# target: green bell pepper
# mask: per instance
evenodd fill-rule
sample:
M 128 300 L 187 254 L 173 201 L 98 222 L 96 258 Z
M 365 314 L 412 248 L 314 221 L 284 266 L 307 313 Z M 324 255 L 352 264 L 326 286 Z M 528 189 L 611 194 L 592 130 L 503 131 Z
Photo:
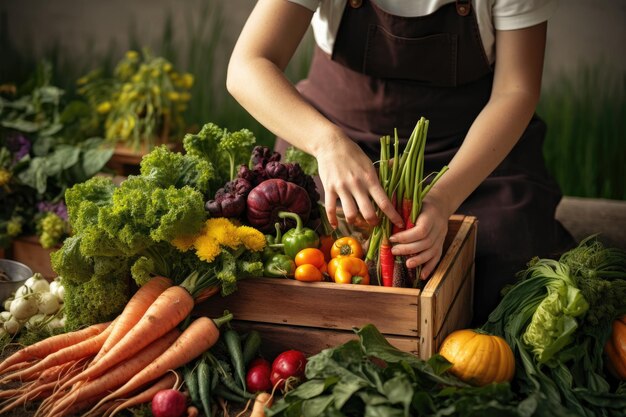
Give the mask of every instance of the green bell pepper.
M 280 211 L 277 216 L 284 219 L 289 218 L 296 221 L 296 227 L 285 232 L 281 241 L 284 246 L 284 253 L 292 259 L 295 259 L 296 254 L 301 250 L 305 248 L 319 248 L 319 237 L 315 231 L 309 228 L 303 227 L 302 221 L 299 215 L 295 213 Z
M 294 260 L 288 256 L 284 254 L 276 254 L 264 263 L 264 276 L 271 277 L 289 277 L 294 275 L 296 267 Z

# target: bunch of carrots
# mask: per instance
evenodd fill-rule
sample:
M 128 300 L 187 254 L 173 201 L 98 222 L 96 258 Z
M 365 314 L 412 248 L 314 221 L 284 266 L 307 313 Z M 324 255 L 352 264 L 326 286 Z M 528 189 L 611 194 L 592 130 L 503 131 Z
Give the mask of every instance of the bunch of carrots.
M 201 316 L 192 321 L 190 314 L 197 300 L 192 294 L 199 294 L 182 285 L 174 285 L 170 279 L 156 276 L 138 289 L 118 317 L 113 322 L 97 324 L 81 330 L 52 337 L 17 351 L 0 363 L 0 384 L 20 382 L 19 388 L 0 390 L 0 415 L 28 401 L 43 400 L 34 415 L 56 417 L 78 413 L 111 416 L 123 409 L 150 401 L 157 391 L 174 387 L 179 377 L 174 371 L 198 357 L 215 344 L 219 337 L 219 326 L 233 318 L 229 313 L 216 320 Z M 201 291 L 202 296 L 206 297 L 207 291 Z
M 424 178 L 424 152 L 429 122 L 423 116 L 417 123 L 402 153 L 399 152 L 399 139 L 396 130 L 394 134 L 393 155 L 391 153 L 391 139 L 388 135 L 380 138 L 381 152 L 379 164 L 379 179 L 388 196 L 403 219 L 404 229 L 391 225 L 390 220 L 379 211 L 380 223 L 372 230 L 368 251 L 365 258 L 370 270 L 370 276 L 377 276 L 380 285 L 397 287 L 414 286 L 419 286 L 418 270 L 409 270 L 406 266 L 406 256 L 394 256 L 391 251 L 391 245 L 389 239 L 390 235 L 413 227 L 422 208 L 422 201 L 426 195 L 443 174 L 447 171 L 448 167 L 444 166 L 428 184 L 424 184 L 428 178 Z

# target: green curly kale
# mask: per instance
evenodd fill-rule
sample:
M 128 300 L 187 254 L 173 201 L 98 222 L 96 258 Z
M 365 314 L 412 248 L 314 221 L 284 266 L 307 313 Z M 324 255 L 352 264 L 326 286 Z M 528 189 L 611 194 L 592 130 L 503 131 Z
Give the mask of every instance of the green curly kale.
M 183 154 L 169 151 L 166 146 L 161 146 L 156 148 L 142 159 L 140 167 L 141 176 L 146 179 L 154 181 L 158 187 L 165 188 L 172 186 L 178 188 L 185 186 L 189 186 L 200 192 L 204 195 L 209 195 L 211 191 L 210 188 L 211 181 L 215 179 L 215 168 L 209 161 L 194 154 Z
M 183 145 L 187 154 L 209 161 L 215 169 L 215 177 L 216 181 L 213 184 L 219 188 L 226 182 L 235 178 L 237 167 L 241 164 L 247 164 L 250 158 L 250 153 L 256 141 L 254 134 L 246 128 L 235 132 L 230 132 L 226 129 L 221 128 L 212 123 L 206 123 L 197 134 L 186 134 L 183 140 Z
M 256 139 L 253 133 L 247 129 L 242 129 L 238 131 L 230 133 L 226 132 L 222 138 L 218 145 L 218 150 L 227 156 L 229 164 L 229 180 L 234 180 L 237 174 L 236 170 L 239 165 L 243 164 L 247 164 L 250 158 L 250 153 L 252 148 L 256 142 Z
M 76 184 L 65 192 L 65 200 L 68 212 L 68 219 L 72 227 L 73 233 L 79 233 L 85 228 L 97 224 L 97 219 L 99 208 L 110 204 L 111 199 L 116 187 L 110 178 L 99 176 L 95 176 L 84 182 Z
M 242 248 L 232 251 L 227 249 L 223 249 L 216 262 L 215 275 L 220 282 L 222 295 L 226 296 L 235 292 L 237 288 L 236 284 L 239 279 L 257 276 L 262 276 L 263 270 L 263 263 L 261 257 L 261 252 L 257 252 L 247 251 Z

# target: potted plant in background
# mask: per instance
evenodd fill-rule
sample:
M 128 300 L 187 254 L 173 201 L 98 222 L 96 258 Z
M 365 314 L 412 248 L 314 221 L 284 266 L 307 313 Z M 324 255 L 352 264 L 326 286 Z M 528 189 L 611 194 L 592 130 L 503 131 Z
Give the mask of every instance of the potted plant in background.
M 83 182 L 100 172 L 114 152 L 101 137 L 91 136 L 97 127 L 91 122 L 90 109 L 86 102 L 75 100 L 67 103 L 63 101 L 64 91 L 51 84 L 52 69 L 49 63 L 43 62 L 37 68 L 30 80 L 20 88 L 4 88 L 0 93 L 0 199 L 3 203 L 0 207 L 0 247 L 8 249 L 11 257 L 29 265 L 34 270 L 50 275 L 49 251 L 70 233 L 64 199 L 65 190 L 77 183 Z
M 189 73 L 180 73 L 174 70 L 173 65 L 163 57 L 154 56 L 145 48 L 141 53 L 131 50 L 126 53 L 124 58 L 117 64 L 112 77 L 106 77 L 101 70 L 95 70 L 78 80 L 78 90 L 100 117 L 105 138 L 115 143 L 115 153 L 109 165 L 123 175 L 132 174 L 124 166 L 138 166 L 142 156 L 149 152 L 157 145 L 165 144 L 172 149 L 178 148 L 179 142 L 176 138 L 185 131 L 185 121 L 183 116 L 191 96 L 190 91 L 195 78 Z

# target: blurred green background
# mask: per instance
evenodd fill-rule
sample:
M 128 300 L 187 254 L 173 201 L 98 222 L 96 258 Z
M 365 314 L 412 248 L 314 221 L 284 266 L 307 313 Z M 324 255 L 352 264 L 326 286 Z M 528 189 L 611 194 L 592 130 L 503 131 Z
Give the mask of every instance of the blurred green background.
M 186 119 L 191 129 L 211 121 L 232 130 L 247 128 L 255 133 L 260 143 L 272 146 L 275 137 L 257 122 L 231 98 L 225 88 L 225 72 L 228 58 L 246 18 L 255 2 L 248 0 L 112 0 L 105 2 L 93 0 L 0 0 L 0 83 L 22 83 L 41 59 L 49 59 L 55 71 L 53 82 L 66 90 L 68 97 L 75 93 L 75 80 L 93 69 L 101 68 L 109 72 L 128 49 L 150 48 L 154 54 L 166 57 L 179 69 L 194 74 L 195 82 Z M 566 6 L 562 1 L 556 15 L 550 20 L 542 99 L 536 112 L 549 124 L 544 150 L 550 169 L 561 186 L 565 195 L 626 200 L 626 73 L 621 41 L 625 39 L 626 2 L 619 0 L 599 0 L 595 2 L 569 0 Z M 288 77 L 295 82 L 307 75 L 313 43 L 309 32 L 287 70 Z

